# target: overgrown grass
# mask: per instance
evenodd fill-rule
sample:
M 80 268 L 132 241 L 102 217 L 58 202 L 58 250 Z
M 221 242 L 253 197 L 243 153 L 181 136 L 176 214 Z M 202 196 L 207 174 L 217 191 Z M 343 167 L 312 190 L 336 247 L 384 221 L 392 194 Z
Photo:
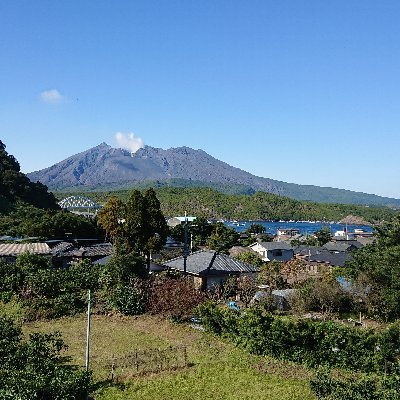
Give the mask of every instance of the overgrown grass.
M 253 356 L 229 344 L 187 326 L 177 325 L 156 317 L 149 316 L 133 317 L 118 317 L 94 316 L 92 320 L 91 341 L 91 365 L 98 388 L 92 396 L 97 400 L 130 399 L 149 399 L 153 400 L 164 399 L 249 399 L 264 398 L 272 400 L 297 399 L 307 400 L 315 399 L 308 385 L 309 373 L 304 368 Z M 114 355 L 119 356 L 138 349 L 144 350 L 177 345 L 186 345 L 189 366 L 185 368 L 132 377 L 118 382 L 109 382 L 111 360 Z M 78 317 L 26 324 L 23 329 L 27 333 L 34 331 L 50 332 L 58 329 L 69 347 L 68 353 L 75 364 L 84 365 L 85 356 L 86 322 L 84 315 Z

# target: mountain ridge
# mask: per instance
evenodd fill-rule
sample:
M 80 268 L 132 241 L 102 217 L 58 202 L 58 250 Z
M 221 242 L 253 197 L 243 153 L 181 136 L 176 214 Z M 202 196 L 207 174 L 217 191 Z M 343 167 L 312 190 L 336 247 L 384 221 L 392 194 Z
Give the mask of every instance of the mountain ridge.
M 148 146 L 141 148 L 134 153 L 118 148 L 114 148 L 103 142 L 95 147 L 71 156 L 47 168 L 26 174 L 33 181 L 38 181 L 48 186 L 52 190 L 70 190 L 79 189 L 98 190 L 104 188 L 111 187 L 115 189 L 132 187 L 150 181 L 165 183 L 169 181 L 179 180 L 184 187 L 186 181 L 189 186 L 196 182 L 201 182 L 204 186 L 221 184 L 223 186 L 236 185 L 257 191 L 262 191 L 290 197 L 299 200 L 306 200 L 320 202 L 389 206 L 400 207 L 400 200 L 376 195 L 342 189 L 309 185 L 300 185 L 257 176 L 230 165 L 213 157 L 201 149 L 196 150 L 186 146 L 164 149 Z

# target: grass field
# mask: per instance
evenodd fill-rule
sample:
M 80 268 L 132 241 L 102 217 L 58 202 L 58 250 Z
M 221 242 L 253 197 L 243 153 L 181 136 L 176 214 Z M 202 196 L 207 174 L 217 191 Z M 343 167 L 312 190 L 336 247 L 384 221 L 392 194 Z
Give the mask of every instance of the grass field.
M 315 399 L 308 386 L 309 372 L 301 367 L 253 356 L 231 345 L 188 326 L 177 325 L 157 317 L 149 316 L 133 317 L 93 316 L 91 327 L 91 365 L 97 388 L 92 397 L 97 400 L 128 399 L 149 399 L 153 400 L 176 399 L 230 399 L 308 400 Z M 113 356 L 120 356 L 133 351 L 167 347 L 169 346 L 186 346 L 188 363 L 187 367 L 135 375 L 129 375 L 110 383 L 111 371 L 110 367 Z M 78 317 L 24 324 L 24 332 L 29 333 L 34 331 L 49 332 L 57 330 L 61 332 L 68 347 L 68 352 L 74 364 L 84 365 L 85 357 L 86 323 L 84 315 Z

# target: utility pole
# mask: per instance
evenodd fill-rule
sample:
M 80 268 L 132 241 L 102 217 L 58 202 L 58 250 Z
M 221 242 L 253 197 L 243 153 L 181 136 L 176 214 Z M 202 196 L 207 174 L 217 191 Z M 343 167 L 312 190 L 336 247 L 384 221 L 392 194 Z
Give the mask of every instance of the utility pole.
M 91 299 L 91 292 L 89 288 L 88 293 L 88 300 L 87 319 L 87 328 L 86 347 L 86 372 L 89 372 L 89 366 L 90 346 L 90 327 Z
M 183 252 L 184 270 L 184 275 L 186 275 L 187 271 L 187 265 L 188 247 L 188 223 L 187 214 L 185 210 L 184 234 L 184 247 Z
M 87 327 L 86 348 L 86 372 L 88 375 L 89 371 L 89 366 L 90 346 L 90 325 L 91 305 L 91 292 L 89 288 L 88 293 L 88 298 L 87 319 Z M 89 388 L 86 393 L 86 400 L 90 399 L 89 398 Z

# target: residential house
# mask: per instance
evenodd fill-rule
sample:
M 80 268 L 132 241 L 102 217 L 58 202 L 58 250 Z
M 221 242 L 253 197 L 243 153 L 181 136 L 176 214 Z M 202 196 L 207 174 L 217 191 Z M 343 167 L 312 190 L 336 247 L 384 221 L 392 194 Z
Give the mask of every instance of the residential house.
M 39 254 L 44 256 L 51 257 L 51 250 L 49 246 L 45 243 L 0 243 L 0 260 L 10 263 L 15 263 L 17 257 L 22 254 L 25 253 Z
M 231 276 L 240 277 L 248 276 L 255 278 L 260 269 L 252 265 L 233 258 L 227 255 L 218 253 L 211 250 L 201 250 L 187 255 L 186 262 L 186 273 L 194 279 L 195 286 L 203 290 L 212 290 L 220 286 Z M 170 270 L 184 272 L 185 258 L 181 256 L 164 263 L 164 266 Z
M 322 248 L 328 250 L 328 251 L 337 253 L 338 252 L 352 252 L 364 246 L 359 242 L 355 240 L 339 240 L 337 241 L 330 241 L 323 245 Z
M 261 255 L 263 261 L 273 261 L 273 260 L 285 262 L 289 261 L 294 258 L 294 251 L 290 243 L 285 241 L 279 242 L 258 242 L 248 246 L 254 251 Z
M 78 246 L 72 243 L 68 242 L 60 242 L 55 246 L 51 249 L 53 265 L 57 267 L 61 267 L 65 268 L 69 266 L 72 262 L 78 262 L 82 260 L 87 259 L 93 262 L 99 260 L 104 257 L 109 256 L 113 253 L 113 247 L 111 243 L 100 243 L 88 245 Z

